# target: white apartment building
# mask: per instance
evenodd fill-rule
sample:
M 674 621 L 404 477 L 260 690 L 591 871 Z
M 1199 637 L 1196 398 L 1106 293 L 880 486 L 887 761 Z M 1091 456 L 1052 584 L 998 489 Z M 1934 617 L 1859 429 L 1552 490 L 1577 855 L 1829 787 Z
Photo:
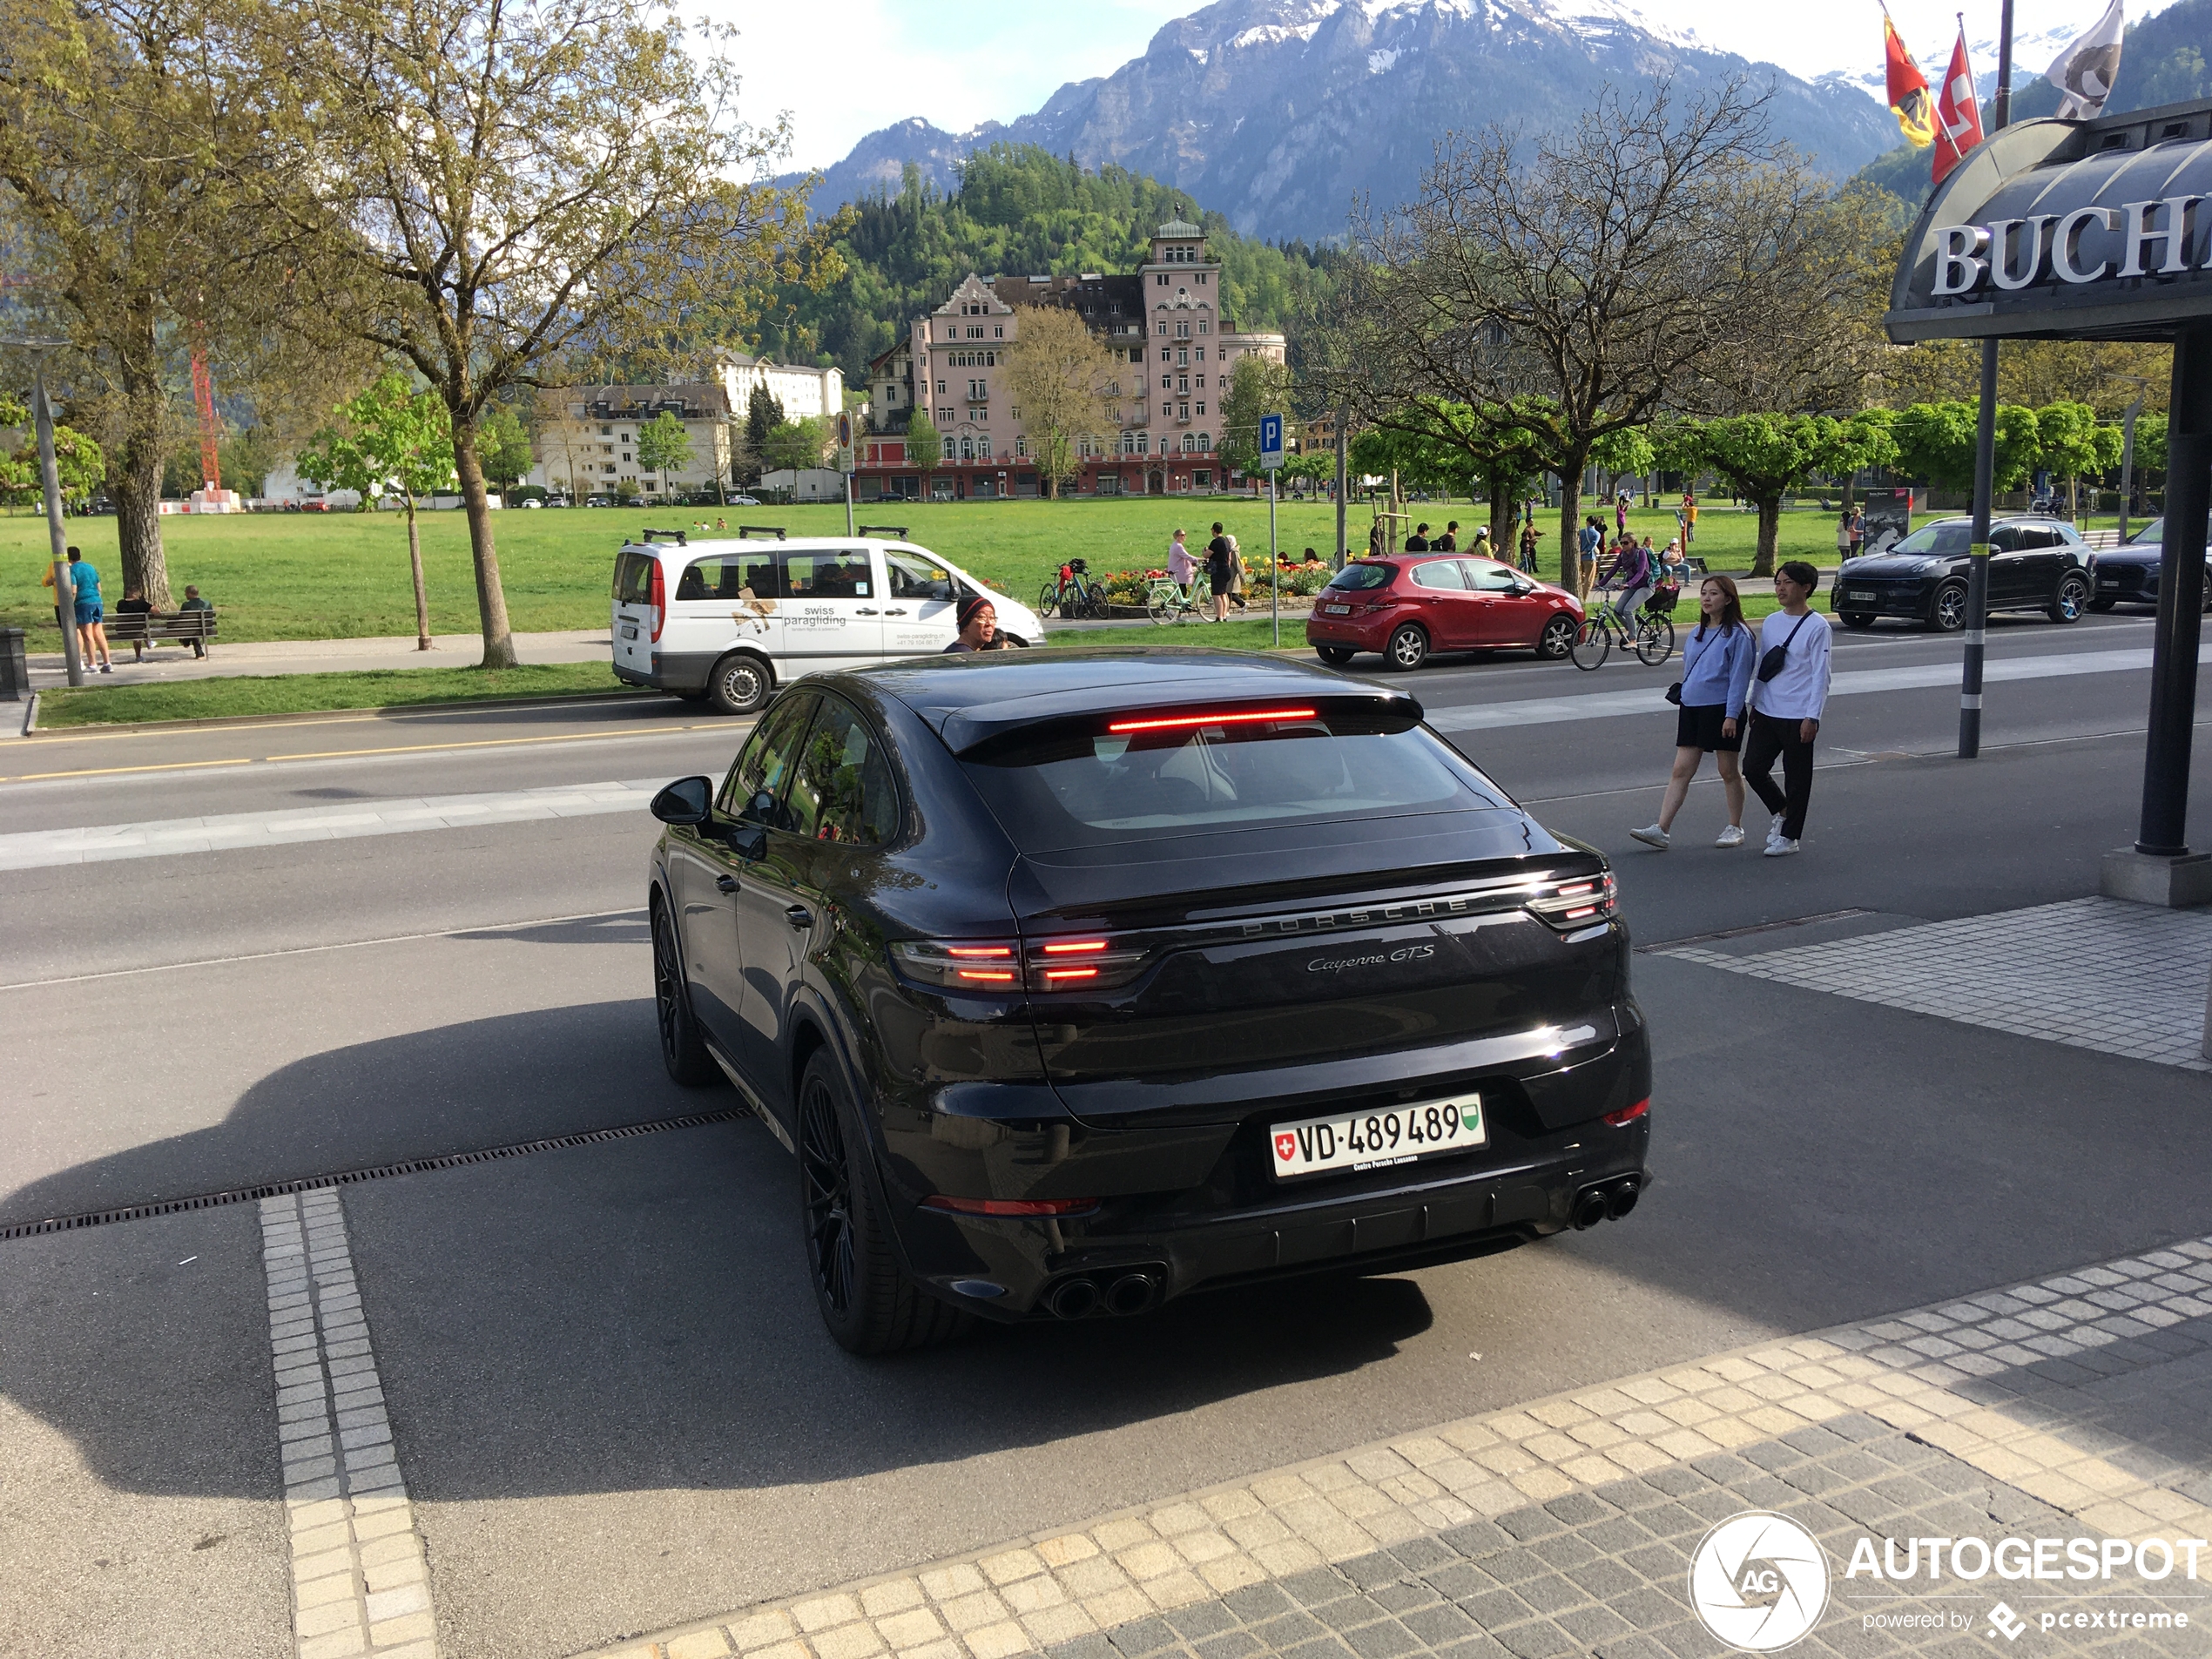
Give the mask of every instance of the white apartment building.
M 786 420 L 836 415 L 844 408 L 844 386 L 840 369 L 773 363 L 736 353 L 711 371 L 713 378 L 721 388 L 730 407 L 741 420 L 749 408 L 753 386 L 763 386 L 781 402 Z
M 727 485 L 731 462 L 730 400 L 720 384 L 693 383 L 665 386 L 597 386 L 570 388 L 551 395 L 552 409 L 536 437 L 537 462 L 527 482 L 583 500 L 592 495 L 614 496 L 626 483 L 646 501 L 678 497 Z M 637 436 L 639 428 L 665 411 L 681 421 L 691 443 L 690 463 L 666 472 L 647 468 L 637 459 Z

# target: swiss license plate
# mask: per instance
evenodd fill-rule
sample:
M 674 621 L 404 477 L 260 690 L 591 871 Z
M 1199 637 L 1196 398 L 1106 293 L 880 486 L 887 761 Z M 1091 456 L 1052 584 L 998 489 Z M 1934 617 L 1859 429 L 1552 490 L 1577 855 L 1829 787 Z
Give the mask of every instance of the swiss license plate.
M 2101 588 L 2115 589 L 2121 584 L 2117 578 L 2107 577 L 2100 579 L 2097 585 Z
M 1846 597 L 1853 600 L 1870 601 L 1876 600 L 1879 596 L 1872 590 L 1853 590 L 1847 591 Z
M 1279 1179 L 1338 1170 L 1359 1170 L 1412 1163 L 1422 1157 L 1487 1145 L 1487 1131 L 1480 1095 L 1276 1124 L 1270 1129 L 1272 1170 Z
M 635 640 L 640 636 L 637 625 L 626 624 L 621 629 L 621 637 L 625 639 Z
M 1348 604 L 1329 604 L 1320 607 L 1325 614 L 1336 615 L 1350 615 L 1351 608 Z

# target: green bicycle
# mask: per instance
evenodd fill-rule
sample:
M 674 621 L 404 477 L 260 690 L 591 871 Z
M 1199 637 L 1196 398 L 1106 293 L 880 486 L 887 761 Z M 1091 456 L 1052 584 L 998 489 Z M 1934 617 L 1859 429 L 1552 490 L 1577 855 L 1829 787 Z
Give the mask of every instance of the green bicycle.
M 1208 623 L 1216 620 L 1211 614 L 1210 577 L 1204 573 L 1197 574 L 1187 594 L 1169 577 L 1152 578 L 1148 592 L 1146 606 L 1148 615 L 1154 623 L 1164 625 L 1174 624 L 1188 614 Z
M 1642 608 L 1632 622 L 1619 608 L 1619 594 L 1608 590 L 1602 604 L 1588 611 L 1568 652 L 1577 668 L 1590 672 L 1604 664 L 1616 642 L 1624 653 L 1632 652 L 1644 665 L 1659 666 L 1672 656 L 1675 646 L 1675 632 L 1671 619 Z

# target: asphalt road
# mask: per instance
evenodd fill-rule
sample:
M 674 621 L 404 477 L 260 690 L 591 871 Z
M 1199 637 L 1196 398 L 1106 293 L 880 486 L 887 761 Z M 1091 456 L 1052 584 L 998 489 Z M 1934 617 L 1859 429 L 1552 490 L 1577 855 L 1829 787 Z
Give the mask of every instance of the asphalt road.
M 894 1363 L 852 1360 L 821 1333 L 801 1278 L 792 1165 L 758 1123 L 733 1122 L 358 1184 L 343 1200 L 404 1469 L 422 1509 L 445 1646 L 466 1655 L 560 1655 L 702 1614 L 892 1568 L 1543 1393 L 2141 1247 L 2212 1224 L 2212 1191 L 2195 1149 L 2202 1078 L 1644 957 L 1637 986 L 1658 1035 L 1654 1194 L 1629 1222 L 1472 1263 L 1348 1284 L 1285 1285 L 1184 1303 L 1136 1324 L 1003 1332 Z M 0 871 L 7 942 L 0 1226 L 727 1107 L 725 1092 L 678 1090 L 658 1065 L 638 911 L 651 821 L 631 811 Z M 0 1648 L 56 1654 L 281 1653 L 289 1646 L 274 1422 L 252 1205 L 0 1241 Z M 1761 860 L 1710 848 L 1719 791 L 1703 783 L 1665 855 L 1626 840 L 1655 813 L 1672 713 L 1621 711 L 1673 671 L 1503 662 L 1435 665 L 1410 681 L 1441 726 L 1548 823 L 1616 855 L 1632 928 L 1644 943 L 1858 911 L 1805 932 L 1973 914 L 2092 893 L 2101 853 L 2132 839 L 2148 675 L 2138 666 L 1993 684 L 1981 760 L 1955 760 L 1956 689 L 1859 690 L 1832 703 L 1805 855 Z M 740 732 L 685 704 L 356 718 L 165 734 L 60 736 L 0 744 L 0 839 L 80 826 L 331 808 L 721 771 Z M 2142 621 L 1994 624 L 1993 661 L 2141 652 Z M 1838 639 L 1838 674 L 1955 664 L 1956 642 L 1891 633 Z M 1485 725 L 1500 709 L 1598 698 L 1593 718 Z M 2200 839 L 2212 840 L 2210 767 L 2192 801 Z

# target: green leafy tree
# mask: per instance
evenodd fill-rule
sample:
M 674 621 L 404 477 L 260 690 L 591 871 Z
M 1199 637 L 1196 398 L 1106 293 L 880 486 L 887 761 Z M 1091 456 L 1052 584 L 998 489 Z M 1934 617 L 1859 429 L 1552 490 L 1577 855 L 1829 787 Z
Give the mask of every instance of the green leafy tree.
M 922 408 L 917 407 L 912 411 L 905 438 L 907 460 L 927 479 L 941 463 L 943 446 L 941 435 Z
M 763 462 L 769 470 L 804 470 L 822 466 L 831 438 L 830 423 L 823 417 L 809 417 L 782 422 L 769 432 L 764 447 Z
M 2080 477 L 2084 475 L 2098 475 L 2118 467 L 2123 436 L 2119 427 L 2100 425 L 2095 410 L 2087 404 L 2064 401 L 2049 404 L 2036 412 L 2040 465 L 2067 477 L 2069 517 L 2078 517 Z
M 318 430 L 297 460 L 300 474 L 324 487 L 357 491 L 364 511 L 387 493 L 398 496 L 404 510 L 420 650 L 432 649 L 416 511 L 418 499 L 455 488 L 455 468 L 448 414 L 442 401 L 431 392 L 417 392 L 398 370 L 388 370 L 371 386 L 333 410 L 341 425 Z
M 1255 354 L 1241 357 L 1232 368 L 1228 395 L 1219 405 L 1224 423 L 1217 448 L 1226 465 L 1255 473 L 1259 466 L 1258 427 L 1262 415 L 1289 412 L 1291 401 L 1291 375 L 1287 367 Z
M 636 454 L 639 464 L 661 475 L 664 498 L 669 494 L 668 472 L 689 467 L 692 459 L 692 446 L 689 433 L 680 420 L 669 411 L 662 410 L 637 428 Z
M 1683 422 L 1669 432 L 1670 452 L 1680 466 L 1716 473 L 1757 509 L 1759 522 L 1752 576 L 1771 576 L 1775 567 L 1782 499 L 1816 474 L 1851 470 L 1856 437 L 1844 422 L 1825 415 L 1759 414 Z
M 516 664 L 486 486 L 486 427 L 503 401 L 531 385 L 593 379 L 617 354 L 632 373 L 678 367 L 700 341 L 745 334 L 774 285 L 833 279 L 838 267 L 826 246 L 844 221 L 810 225 L 805 204 L 812 179 L 793 188 L 774 183 L 772 162 L 789 150 L 785 126 L 755 127 L 738 119 L 738 73 L 720 30 L 701 41 L 651 0 L 319 0 L 266 12 L 255 71 L 290 98 L 276 127 L 287 188 L 274 197 L 296 233 L 294 286 L 317 298 L 325 323 L 407 363 L 447 406 L 469 533 L 487 669 Z
M 1117 383 L 1118 370 L 1095 334 L 1075 312 L 1056 307 L 1029 307 L 1021 312 L 1016 339 L 1007 358 L 1008 390 L 1016 408 L 1025 411 L 1023 424 L 1031 458 L 1035 461 L 1047 498 L 1056 498 L 1062 480 L 1071 474 L 1078 442 L 1101 442 L 1115 428 L 1109 387 Z
M 517 413 L 511 407 L 499 406 L 482 420 L 478 430 L 479 461 L 482 477 L 505 493 L 513 490 L 535 466 L 535 453 L 529 435 Z
M 781 402 L 761 384 L 754 383 L 750 394 L 745 419 L 745 447 L 756 467 L 765 469 L 770 435 L 785 423 L 785 412 Z
M 90 497 L 106 478 L 106 460 L 101 447 L 91 436 L 61 423 L 53 428 L 57 485 L 65 506 L 78 506 Z M 5 406 L 0 406 L 0 426 L 24 425 L 25 442 L 13 456 L 0 455 L 0 492 L 12 501 L 36 504 L 44 499 L 37 444 L 28 430 L 28 415 L 13 422 L 6 418 Z
M 1898 471 L 1943 489 L 1962 491 L 1973 489 L 1979 408 L 1965 399 L 1914 404 L 1898 413 L 1891 427 Z M 1994 489 L 2001 493 L 2020 488 L 2039 462 L 2041 442 L 2040 422 L 2033 409 L 2001 403 L 1997 408 L 1994 455 Z

